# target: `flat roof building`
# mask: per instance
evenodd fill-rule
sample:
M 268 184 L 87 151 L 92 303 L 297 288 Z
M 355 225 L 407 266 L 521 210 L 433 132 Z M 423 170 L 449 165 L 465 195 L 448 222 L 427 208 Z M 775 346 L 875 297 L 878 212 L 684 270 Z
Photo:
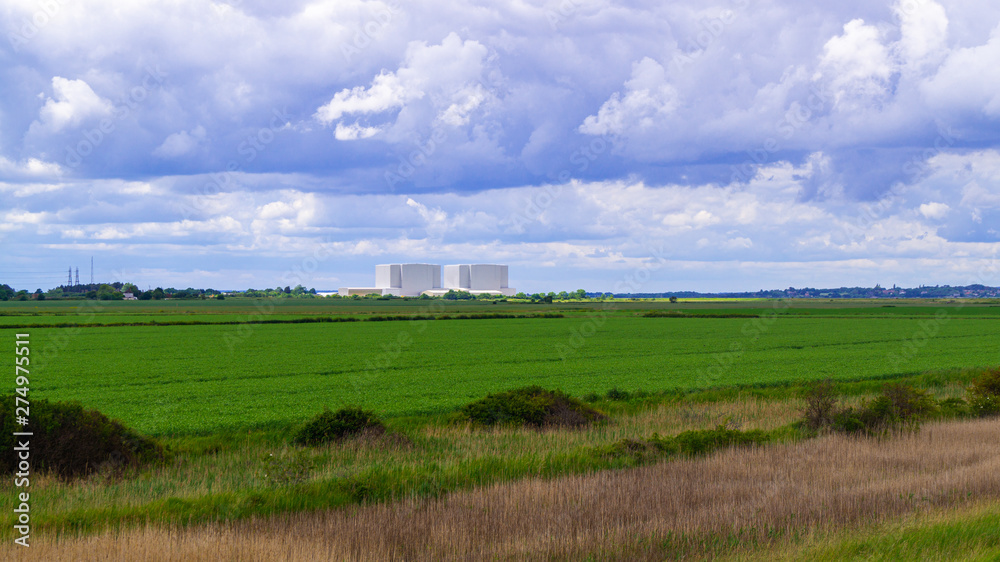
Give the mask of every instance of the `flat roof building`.
M 376 266 L 375 287 L 340 288 L 338 292 L 341 296 L 376 294 L 380 295 L 417 296 L 424 294 L 439 296 L 451 290 L 468 292 L 474 294 L 490 293 L 511 296 L 515 295 L 515 290 L 508 287 L 508 266 L 495 264 L 464 264 L 444 266 L 444 276 L 440 265 L 432 264 L 382 264 Z

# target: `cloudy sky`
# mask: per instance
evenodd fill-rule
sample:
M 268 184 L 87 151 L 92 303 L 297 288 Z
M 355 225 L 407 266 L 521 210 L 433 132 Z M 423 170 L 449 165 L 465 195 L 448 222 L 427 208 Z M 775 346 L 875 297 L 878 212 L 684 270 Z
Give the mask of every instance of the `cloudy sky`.
M 273 2 L 0 0 L 0 281 L 31 290 L 59 285 L 73 266 L 87 282 L 93 256 L 96 280 L 167 286 L 241 289 L 301 284 L 322 289 L 372 284 L 377 262 L 508 263 L 512 286 L 531 292 L 583 288 L 593 291 L 752 290 L 793 286 L 1000 283 L 994 258 L 1000 245 L 1000 5 L 991 0 L 812 1 L 762 0 L 428 2 L 330 0 Z

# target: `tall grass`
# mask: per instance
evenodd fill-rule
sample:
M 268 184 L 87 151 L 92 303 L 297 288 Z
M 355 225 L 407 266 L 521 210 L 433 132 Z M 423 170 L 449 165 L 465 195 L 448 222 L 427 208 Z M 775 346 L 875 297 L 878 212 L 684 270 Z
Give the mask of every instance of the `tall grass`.
M 890 521 L 905 514 L 1000 499 L 1000 439 L 1000 419 L 927 424 L 920 433 L 885 439 L 853 438 L 836 434 L 790 444 L 721 451 L 704 458 L 668 462 L 629 470 L 502 483 L 450 495 L 443 499 L 418 499 L 310 514 L 304 513 L 185 528 L 147 526 L 58 541 L 51 538 L 39 538 L 29 552 L 4 552 L 21 560 L 78 560 L 97 552 L 107 559 L 184 560 L 256 559 L 281 560 L 359 559 L 364 560 L 517 559 L 608 559 L 657 560 L 753 553 L 815 534 Z
M 434 497 L 456 490 L 537 476 L 550 477 L 637 465 L 636 459 L 594 456 L 593 449 L 624 439 L 641 439 L 655 432 L 666 435 L 723 424 L 742 429 L 772 429 L 795 421 L 800 406 L 797 399 L 765 400 L 751 396 L 732 396 L 713 402 L 683 402 L 647 405 L 607 404 L 617 412 L 613 423 L 578 431 L 515 429 L 483 430 L 432 419 L 403 419 L 394 423 L 409 439 L 380 438 L 351 440 L 318 448 L 300 448 L 289 445 L 290 431 L 195 437 L 166 440 L 175 449 L 175 460 L 167 466 L 139 472 L 128 479 L 99 474 L 72 484 L 42 477 L 32 480 L 32 500 L 43 507 L 34 520 L 35 531 L 45 533 L 59 528 L 74 532 L 91 532 L 112 525 L 150 521 L 162 523 L 204 522 L 413 497 Z M 12 484 L 0 481 L 0 494 L 15 494 Z M 5 524 L 0 536 L 10 536 L 11 526 Z

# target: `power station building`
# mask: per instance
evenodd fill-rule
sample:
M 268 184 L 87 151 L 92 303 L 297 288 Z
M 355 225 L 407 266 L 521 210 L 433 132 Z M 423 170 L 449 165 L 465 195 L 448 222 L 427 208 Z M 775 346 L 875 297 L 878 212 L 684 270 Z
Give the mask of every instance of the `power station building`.
M 493 264 L 471 264 L 445 265 L 442 272 L 442 266 L 434 264 L 384 264 L 376 266 L 375 287 L 340 288 L 338 292 L 341 296 L 376 294 L 381 295 L 410 296 L 419 296 L 423 294 L 438 296 L 446 294 L 449 290 L 464 291 L 474 294 L 486 293 L 512 296 L 517 292 L 508 286 L 508 266 Z

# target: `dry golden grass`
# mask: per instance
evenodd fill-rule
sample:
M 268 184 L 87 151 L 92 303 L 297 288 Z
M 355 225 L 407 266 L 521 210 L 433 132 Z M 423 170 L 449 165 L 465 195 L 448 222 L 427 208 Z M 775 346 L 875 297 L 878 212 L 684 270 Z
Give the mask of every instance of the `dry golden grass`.
M 705 458 L 661 463 L 648 467 L 547 480 L 532 479 L 458 493 L 437 501 L 408 501 L 314 514 L 304 514 L 178 529 L 150 527 L 61 540 L 37 536 L 31 549 L 2 548 L 0 557 L 18 560 L 308 560 L 577 559 L 592 555 L 600 559 L 653 559 L 730 554 L 816 531 L 874 523 L 927 508 L 954 506 L 1000 497 L 1000 420 L 927 424 L 920 433 L 882 441 L 833 435 L 795 444 L 723 451 Z

